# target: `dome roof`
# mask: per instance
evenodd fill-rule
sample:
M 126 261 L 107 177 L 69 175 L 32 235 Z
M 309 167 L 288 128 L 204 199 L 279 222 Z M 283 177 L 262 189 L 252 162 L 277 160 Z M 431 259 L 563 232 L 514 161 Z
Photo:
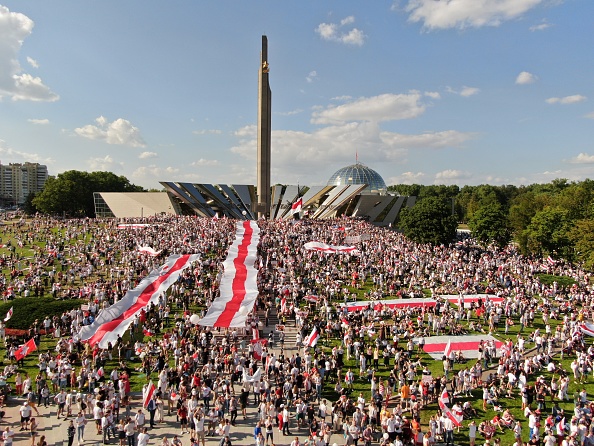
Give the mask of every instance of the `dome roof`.
M 338 170 L 332 175 L 327 184 L 336 186 L 343 185 L 350 185 L 367 184 L 368 186 L 362 193 L 375 194 L 379 194 L 384 195 L 387 191 L 387 187 L 382 177 L 374 170 L 360 163 L 356 163 L 342 168 Z

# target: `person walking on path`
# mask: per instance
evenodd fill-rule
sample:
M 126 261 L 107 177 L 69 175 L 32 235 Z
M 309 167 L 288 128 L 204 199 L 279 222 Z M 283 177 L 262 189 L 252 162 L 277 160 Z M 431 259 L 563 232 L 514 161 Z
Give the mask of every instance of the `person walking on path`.
M 76 431 L 76 427 L 74 425 L 74 421 L 70 419 L 67 429 L 68 446 L 72 446 L 75 436 Z
M 35 446 L 35 442 L 38 432 L 38 424 L 35 418 L 31 418 L 30 423 L 29 429 L 31 440 L 31 446 Z
M 153 428 L 155 427 L 155 415 L 157 408 L 156 395 L 153 395 L 153 396 L 148 403 L 147 408 L 149 412 L 150 427 Z
M 87 422 L 82 412 L 79 412 L 77 416 L 74 421 L 74 426 L 76 427 L 77 433 L 77 440 L 79 444 L 83 442 L 84 442 L 84 437 L 86 422 Z
M 148 434 L 148 430 L 147 428 L 143 428 L 142 432 L 138 434 L 138 446 L 147 446 L 150 438 Z

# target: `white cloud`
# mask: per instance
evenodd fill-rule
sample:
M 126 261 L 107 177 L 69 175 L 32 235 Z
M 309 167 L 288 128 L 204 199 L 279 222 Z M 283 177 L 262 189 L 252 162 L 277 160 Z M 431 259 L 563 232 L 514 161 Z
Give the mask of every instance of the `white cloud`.
M 49 119 L 36 119 L 32 118 L 27 120 L 29 122 L 38 125 L 47 125 L 50 123 Z
M 591 113 L 587 113 L 586 115 L 583 116 L 586 118 L 590 119 L 594 119 L 594 112 L 589 112 Z
M 440 99 L 441 97 L 440 93 L 438 92 L 424 92 L 424 95 L 433 99 Z
M 211 160 L 200 158 L 200 159 L 191 163 L 191 165 L 195 167 L 206 166 L 215 166 L 219 165 L 219 161 L 217 160 Z
M 147 151 L 143 151 L 145 152 L 140 153 L 138 157 L 140 159 L 146 159 L 155 158 L 159 155 L 155 152 Z
M 537 81 L 539 79 L 535 75 L 526 71 L 521 71 L 518 75 L 515 81 L 516 84 L 520 85 L 524 85 L 531 84 Z
M 331 105 L 324 109 L 313 111 L 311 122 L 317 124 L 335 124 L 353 121 L 373 121 L 377 122 L 415 118 L 421 115 L 425 110 L 425 105 L 421 103 L 421 94 L 418 92 L 411 92 L 408 94 L 384 94 L 372 97 L 363 97 L 341 105 Z
M 0 67 L 0 98 L 8 97 L 13 100 L 54 102 L 58 100 L 59 96 L 51 91 L 42 81 L 40 77 L 35 77 L 23 72 L 19 59 L 19 55 L 24 40 L 31 34 L 34 24 L 30 18 L 21 13 L 11 12 L 6 6 L 0 6 Z
M 440 149 L 460 146 L 475 135 L 454 131 L 437 132 L 418 135 L 404 135 L 383 131 L 377 122 L 351 122 L 337 125 L 330 125 L 311 132 L 276 130 L 272 132 L 273 145 L 272 152 L 276 171 L 282 172 L 281 177 L 283 182 L 296 181 L 300 178 L 292 178 L 293 172 L 301 172 L 300 179 L 308 176 L 313 179 L 329 165 L 338 165 L 354 161 L 354 156 L 358 151 L 361 162 L 379 164 L 390 162 L 401 163 L 405 161 L 409 150 L 426 148 L 433 149 Z M 236 134 L 240 140 L 230 151 L 255 164 L 257 140 L 254 126 L 240 128 Z
M 592 155 L 585 153 L 581 153 L 574 157 L 568 160 L 569 163 L 576 164 L 594 164 L 594 155 Z
M 480 89 L 476 87 L 472 87 L 464 86 L 459 90 L 454 89 L 450 86 L 446 87 L 446 91 L 449 93 L 456 94 L 464 97 L 468 97 L 476 94 L 480 92 Z
M 170 166 L 165 168 L 154 165 L 150 165 L 148 166 L 141 166 L 134 170 L 131 176 L 138 179 L 151 178 L 170 180 L 172 175 L 175 175 L 179 173 L 180 169 L 176 168 Z
M 11 162 L 36 162 L 42 164 L 53 164 L 54 160 L 51 158 L 44 158 L 38 154 L 20 151 L 14 149 L 8 146 L 6 142 L 0 139 L 0 155 L 1 161 L 7 164 Z
M 502 22 L 520 17 L 526 12 L 544 2 L 544 0 L 443 0 L 439 1 L 433 0 L 409 0 L 404 10 L 409 14 L 409 21 L 416 23 L 421 22 L 426 30 L 456 28 L 460 29 L 471 28 L 479 28 L 485 26 L 499 26 Z
M 551 104 L 572 104 L 582 102 L 586 100 L 587 99 L 586 97 L 582 95 L 576 94 L 577 95 L 573 95 L 562 97 L 553 97 L 546 99 L 546 103 Z
M 440 172 L 436 173 L 435 177 L 434 184 L 454 184 L 460 180 L 466 180 L 472 177 L 472 175 L 470 172 L 453 169 L 448 169 Z
M 459 93 L 460 95 L 464 97 L 468 97 L 476 94 L 480 91 L 478 88 L 474 87 L 470 87 L 464 86 L 460 92 Z
M 95 120 L 97 125 L 87 125 L 73 130 L 77 135 L 89 139 L 103 141 L 109 144 L 123 145 L 133 147 L 147 147 L 143 139 L 138 128 L 133 126 L 128 120 L 120 118 L 110 123 L 105 117 L 101 116 Z
M 387 185 L 403 184 L 421 184 L 426 176 L 426 173 L 420 172 L 415 173 L 410 171 L 408 172 L 403 172 L 402 174 L 388 178 Z
M 285 112 L 275 112 L 275 114 L 282 116 L 290 116 L 299 114 L 303 112 L 303 110 L 298 108 L 298 109 L 293 110 Z
M 314 71 L 312 71 L 306 76 L 306 80 L 308 83 L 312 83 L 317 77 L 317 73 L 314 69 Z
M 115 161 L 109 154 L 104 157 L 92 157 L 87 160 L 89 167 L 92 171 L 113 171 L 115 167 L 122 167 L 123 163 Z
M 421 134 L 403 134 L 387 132 L 381 132 L 380 137 L 384 143 L 393 148 L 414 149 L 421 149 L 425 148 L 434 149 L 438 149 L 452 147 L 461 147 L 467 141 L 476 136 L 475 134 L 456 131 L 452 130 L 437 132 L 429 132 Z
M 354 16 L 349 16 L 341 20 L 340 25 L 343 26 L 354 23 L 355 21 L 355 20 Z
M 362 30 L 355 28 L 343 32 L 339 29 L 345 26 L 350 25 L 355 22 L 354 16 L 350 16 L 340 21 L 340 24 L 330 23 L 321 23 L 315 30 L 320 36 L 324 40 L 347 44 L 348 45 L 363 46 L 366 37 Z
M 218 129 L 204 129 L 202 130 L 197 130 L 192 132 L 193 134 L 200 135 L 205 135 L 209 134 L 218 135 L 222 134 L 222 131 Z
M 545 21 L 544 19 L 540 24 L 531 26 L 529 29 L 529 30 L 533 32 L 538 31 L 542 31 L 552 26 L 551 24 L 547 23 L 546 19 Z
M 30 66 L 32 66 L 34 68 L 39 68 L 39 66 L 38 62 L 34 59 L 30 57 L 27 57 L 26 59 Z
M 352 96 L 346 95 L 341 95 L 343 96 L 339 96 L 331 98 L 332 102 L 333 101 L 345 102 L 348 101 L 352 99 Z

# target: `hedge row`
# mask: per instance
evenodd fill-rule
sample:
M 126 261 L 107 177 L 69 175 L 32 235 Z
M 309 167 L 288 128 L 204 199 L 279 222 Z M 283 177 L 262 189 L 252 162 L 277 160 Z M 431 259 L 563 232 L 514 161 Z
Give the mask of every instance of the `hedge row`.
M 18 298 L 0 304 L 0 318 L 4 319 L 12 306 L 13 312 L 12 318 L 6 323 L 6 328 L 26 330 L 30 328 L 36 319 L 41 323 L 47 316 L 53 317 L 54 315 L 61 316 L 65 311 L 69 311 L 74 308 L 78 308 L 86 302 L 78 299 L 63 300 L 59 300 L 49 297 L 30 297 L 26 298 Z

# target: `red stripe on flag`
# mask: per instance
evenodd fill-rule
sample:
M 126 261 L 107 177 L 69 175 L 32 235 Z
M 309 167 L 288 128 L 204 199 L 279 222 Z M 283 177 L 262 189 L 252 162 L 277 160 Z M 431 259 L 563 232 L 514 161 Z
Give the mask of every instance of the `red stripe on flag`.
M 472 350 L 478 350 L 480 343 L 479 341 L 470 341 L 468 342 L 455 342 L 451 343 L 451 349 L 454 351 L 463 350 L 461 351 Z M 428 353 L 435 353 L 444 352 L 447 343 L 433 343 L 431 344 L 425 344 L 424 351 Z M 495 341 L 496 348 L 500 348 L 503 343 L 499 341 Z
M 182 255 L 166 273 L 158 277 L 146 287 L 138 297 L 137 301 L 128 309 L 115 319 L 100 326 L 92 337 L 87 341 L 93 346 L 101 341 L 105 334 L 112 331 L 119 326 L 122 322 L 131 317 L 137 312 L 148 305 L 149 300 L 163 282 L 174 272 L 182 268 L 188 260 L 191 255 Z
M 242 241 L 238 248 L 238 252 L 236 257 L 233 261 L 235 268 L 235 275 L 232 282 L 233 297 L 226 305 L 224 310 L 213 325 L 215 327 L 228 327 L 241 306 L 246 294 L 245 285 L 248 273 L 245 263 L 248 253 L 248 249 L 252 241 L 253 229 L 250 221 L 243 222 L 244 232 Z

